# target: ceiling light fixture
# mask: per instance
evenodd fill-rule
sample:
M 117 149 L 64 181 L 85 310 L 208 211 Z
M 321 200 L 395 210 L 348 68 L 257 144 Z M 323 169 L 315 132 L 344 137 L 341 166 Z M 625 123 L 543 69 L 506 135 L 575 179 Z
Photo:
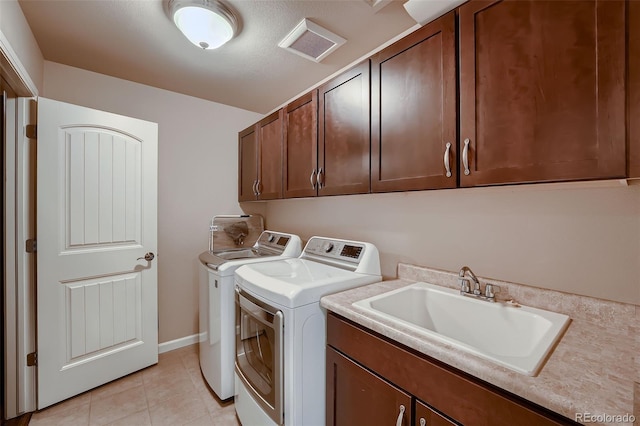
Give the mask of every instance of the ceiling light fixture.
M 168 4 L 169 15 L 173 20 L 175 24 L 190 42 L 203 49 L 215 49 L 221 46 L 233 38 L 238 28 L 238 22 L 231 10 L 218 0 L 170 0 Z

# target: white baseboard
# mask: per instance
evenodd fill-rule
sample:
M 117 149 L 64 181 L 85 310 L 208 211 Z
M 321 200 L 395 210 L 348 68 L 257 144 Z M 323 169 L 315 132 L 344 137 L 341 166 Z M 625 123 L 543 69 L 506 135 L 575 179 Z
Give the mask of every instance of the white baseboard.
M 195 334 L 190 336 L 189 336 L 158 344 L 158 352 L 159 354 L 163 353 L 198 343 L 198 339 L 199 335 Z

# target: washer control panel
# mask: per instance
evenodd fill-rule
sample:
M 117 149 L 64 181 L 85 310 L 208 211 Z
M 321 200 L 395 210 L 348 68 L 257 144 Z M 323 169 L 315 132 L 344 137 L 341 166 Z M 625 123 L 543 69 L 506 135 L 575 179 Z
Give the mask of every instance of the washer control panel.
M 308 242 L 304 249 L 304 253 L 327 258 L 355 263 L 358 263 L 362 257 L 365 249 L 365 244 L 354 242 L 326 239 L 325 238 L 313 237 Z
M 260 236 L 258 240 L 258 246 L 265 246 L 276 249 L 284 249 L 287 245 L 292 236 L 285 234 L 283 234 L 271 231 L 264 231 Z

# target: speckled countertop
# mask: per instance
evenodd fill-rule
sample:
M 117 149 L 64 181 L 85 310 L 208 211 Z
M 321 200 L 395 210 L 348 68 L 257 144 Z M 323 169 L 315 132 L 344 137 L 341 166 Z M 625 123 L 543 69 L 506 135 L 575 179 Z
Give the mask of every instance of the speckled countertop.
M 431 338 L 418 336 L 399 323 L 372 316 L 362 309 L 352 306 L 354 302 L 417 282 L 426 282 L 458 289 L 457 273 L 401 264 L 398 268 L 399 279 L 369 285 L 323 297 L 320 304 L 325 308 L 407 346 L 572 419 L 580 421 L 578 415 L 589 416 L 590 424 L 633 424 L 621 422 L 614 416 L 634 415 L 639 425 L 640 417 L 640 306 L 609 301 L 526 286 L 518 284 L 480 278 L 481 283 L 491 283 L 501 288 L 496 298 L 500 301 L 512 299 L 524 305 L 565 314 L 572 318 L 568 328 L 537 376 L 531 377 L 515 372 Z

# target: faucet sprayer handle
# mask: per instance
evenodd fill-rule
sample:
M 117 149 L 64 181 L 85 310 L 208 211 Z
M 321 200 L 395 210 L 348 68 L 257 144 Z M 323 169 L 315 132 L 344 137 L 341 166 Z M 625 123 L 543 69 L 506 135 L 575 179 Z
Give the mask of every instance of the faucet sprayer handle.
M 497 286 L 490 284 L 486 284 L 485 289 L 485 296 L 487 299 L 491 299 L 495 300 L 495 293 L 499 292 L 500 288 Z
M 460 283 L 460 292 L 463 293 L 469 293 L 470 291 L 470 283 L 468 279 L 464 278 L 461 278 L 459 279 Z

